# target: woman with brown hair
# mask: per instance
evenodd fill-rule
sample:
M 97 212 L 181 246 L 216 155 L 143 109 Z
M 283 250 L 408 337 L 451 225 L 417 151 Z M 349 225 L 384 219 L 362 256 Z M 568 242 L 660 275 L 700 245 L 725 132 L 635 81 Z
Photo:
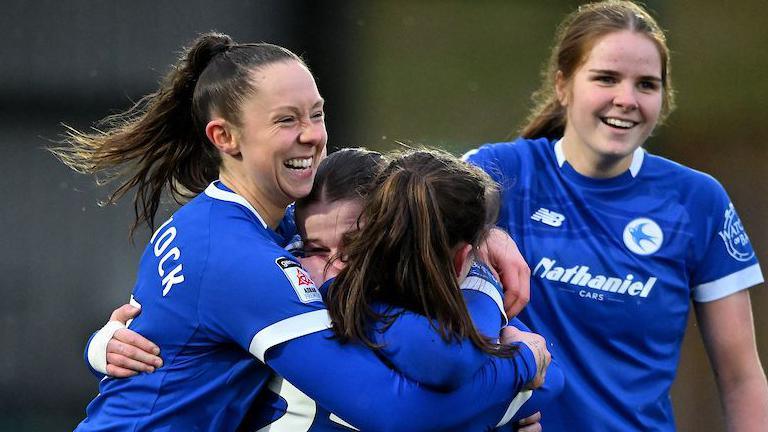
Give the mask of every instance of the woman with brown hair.
M 502 207 L 498 225 L 510 231 L 532 269 L 532 300 L 520 318 L 545 337 L 568 378 L 563 392 L 542 416 L 544 430 L 561 431 L 675 430 L 669 390 L 676 371 L 691 299 L 717 381 L 729 431 L 763 431 L 768 429 L 768 386 L 756 350 L 748 288 L 763 281 L 761 270 L 740 219 L 722 186 L 712 177 L 646 152 L 642 146 L 674 106 L 669 53 L 664 32 L 646 10 L 631 1 L 610 0 L 582 5 L 565 19 L 559 28 L 545 76 L 529 118 L 515 142 L 487 145 L 467 154 L 468 160 L 486 170 L 502 188 Z

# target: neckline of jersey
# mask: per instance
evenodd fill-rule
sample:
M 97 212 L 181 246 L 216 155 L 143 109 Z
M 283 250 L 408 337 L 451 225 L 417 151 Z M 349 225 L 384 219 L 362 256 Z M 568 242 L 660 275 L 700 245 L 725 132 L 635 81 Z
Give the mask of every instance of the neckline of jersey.
M 566 160 L 562 147 L 562 137 L 550 147 L 554 156 L 554 160 L 560 171 L 567 179 L 584 186 L 593 188 L 604 189 L 616 188 L 630 184 L 639 176 L 645 157 L 645 151 L 641 146 L 634 151 L 632 160 L 629 169 L 614 177 L 608 178 L 595 178 L 583 175 L 576 171 L 570 163 Z
M 248 209 L 257 219 L 265 229 L 269 229 L 268 225 L 257 211 L 247 200 L 230 189 L 219 180 L 216 180 L 207 187 L 204 192 L 209 198 L 236 203 Z

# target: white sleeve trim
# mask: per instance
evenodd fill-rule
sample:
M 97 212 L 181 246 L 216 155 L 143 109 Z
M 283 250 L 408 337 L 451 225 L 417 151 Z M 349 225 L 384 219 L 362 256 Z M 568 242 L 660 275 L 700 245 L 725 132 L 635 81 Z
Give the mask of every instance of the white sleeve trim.
M 503 322 L 504 320 L 503 326 L 508 325 L 508 318 L 505 312 L 502 298 L 495 286 L 482 278 L 475 276 L 468 276 L 462 283 L 460 288 L 463 290 L 470 290 L 482 292 L 491 298 L 496 304 L 502 316 Z
M 102 374 L 107 375 L 106 367 L 107 365 L 107 346 L 116 331 L 126 327 L 124 324 L 118 321 L 109 321 L 106 325 L 99 330 L 97 332 L 91 340 L 88 349 L 87 357 L 92 368 Z
M 693 300 L 697 302 L 708 302 L 718 300 L 736 292 L 751 287 L 764 281 L 762 273 L 758 263 L 737 272 L 716 280 L 699 285 L 693 288 Z
M 259 331 L 252 339 L 249 346 L 249 352 L 264 363 L 264 357 L 267 350 L 272 347 L 293 339 L 330 328 L 331 326 L 331 321 L 326 309 L 322 309 L 288 318 L 273 324 Z
M 533 391 L 531 390 L 526 390 L 518 393 L 512 401 L 508 407 L 503 417 L 500 421 L 496 426 L 498 428 L 503 426 L 507 424 L 519 410 L 527 400 L 531 398 Z

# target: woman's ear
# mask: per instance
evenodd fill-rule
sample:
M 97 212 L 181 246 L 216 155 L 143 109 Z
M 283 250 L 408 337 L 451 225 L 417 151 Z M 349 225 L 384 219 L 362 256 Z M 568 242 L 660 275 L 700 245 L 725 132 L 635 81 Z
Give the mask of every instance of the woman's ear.
M 555 78 L 555 88 L 556 96 L 560 104 L 560 105 L 564 107 L 568 105 L 568 82 L 564 75 L 561 71 L 557 71 Z
M 236 156 L 240 154 L 238 141 L 231 124 L 221 118 L 215 118 L 208 122 L 205 129 L 206 135 L 211 143 L 221 152 L 231 156 Z
M 456 250 L 454 257 L 454 269 L 457 277 L 461 282 L 466 277 L 473 261 L 472 253 L 472 245 L 468 243 L 462 243 Z

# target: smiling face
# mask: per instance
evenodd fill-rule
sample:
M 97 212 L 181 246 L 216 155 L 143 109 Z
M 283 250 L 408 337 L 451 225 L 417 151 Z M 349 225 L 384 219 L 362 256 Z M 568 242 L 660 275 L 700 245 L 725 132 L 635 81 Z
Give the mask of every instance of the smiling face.
M 557 97 L 568 112 L 563 142 L 566 159 L 581 174 L 593 177 L 612 177 L 620 174 L 629 168 L 634 150 L 643 144 L 657 124 L 662 106 L 661 59 L 658 48 L 650 38 L 640 33 L 624 30 L 607 34 L 596 41 L 584 62 L 568 80 L 559 73 L 556 80 Z
M 256 89 L 255 94 L 247 99 L 241 107 L 240 119 L 241 125 L 236 132 L 239 154 L 242 164 L 241 174 L 246 177 L 245 182 L 250 193 L 263 207 L 275 207 L 283 209 L 292 202 L 310 192 L 318 164 L 325 155 L 327 136 L 324 120 L 323 102 L 311 73 L 305 66 L 296 61 L 285 61 L 267 65 L 253 72 L 252 79 Z

